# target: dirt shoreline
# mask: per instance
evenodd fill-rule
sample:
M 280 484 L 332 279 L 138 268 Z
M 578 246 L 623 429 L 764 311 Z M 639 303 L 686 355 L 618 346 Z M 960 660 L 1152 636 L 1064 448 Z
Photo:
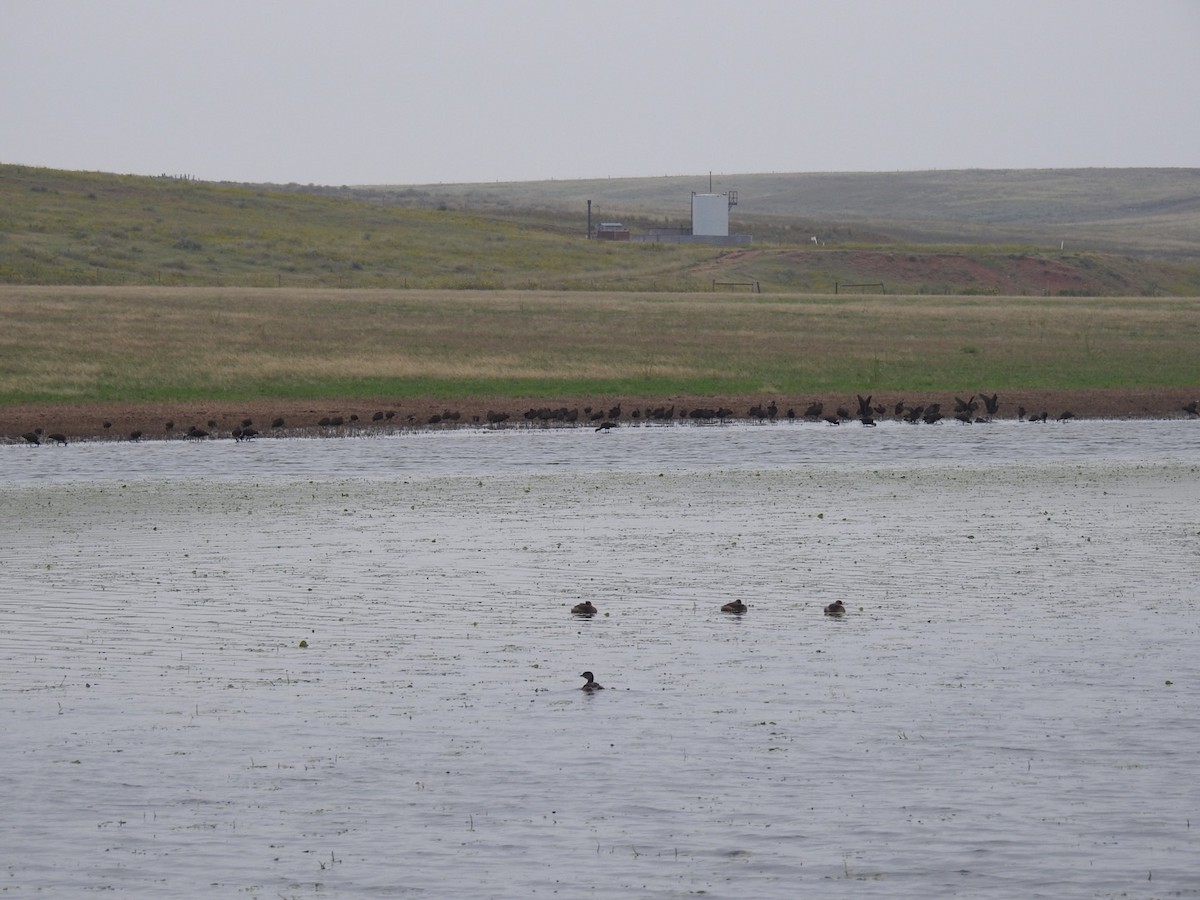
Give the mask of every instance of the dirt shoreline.
M 32 434 L 49 444 L 49 435 L 58 434 L 69 440 L 128 440 L 137 432 L 141 440 L 186 438 L 191 428 L 208 433 L 204 437 L 230 439 L 246 419 L 259 437 L 308 435 L 347 436 L 420 428 L 439 429 L 485 425 L 500 427 L 597 426 L 605 420 L 621 425 L 671 421 L 753 420 L 756 405 L 768 419 L 773 402 L 775 420 L 802 419 L 812 402 L 823 403 L 822 415 L 836 415 L 840 406 L 854 424 L 859 406 L 856 395 L 789 397 L 764 395 L 751 397 L 599 397 L 589 400 L 550 398 L 445 400 L 438 398 L 391 400 L 253 400 L 140 404 L 112 403 L 19 405 L 0 408 L 0 443 L 27 443 L 23 435 Z M 1068 412 L 1075 419 L 1104 418 L 1131 419 L 1200 418 L 1184 409 L 1200 397 L 1200 389 L 1184 389 L 1056 391 L 1016 391 L 998 396 L 996 419 L 1017 419 L 1023 407 L 1026 418 L 1045 415 L 1049 421 L 1057 420 Z M 899 419 L 897 404 L 905 409 L 939 403 L 946 423 L 955 424 L 955 394 L 872 395 L 877 420 Z M 974 396 L 979 405 L 972 418 L 988 418 L 981 394 Z M 697 409 L 728 414 L 702 418 L 691 414 Z M 499 423 L 489 422 L 489 413 L 505 414 L 509 418 Z M 529 418 L 531 410 L 546 411 Z M 957 396 L 971 399 L 965 391 Z

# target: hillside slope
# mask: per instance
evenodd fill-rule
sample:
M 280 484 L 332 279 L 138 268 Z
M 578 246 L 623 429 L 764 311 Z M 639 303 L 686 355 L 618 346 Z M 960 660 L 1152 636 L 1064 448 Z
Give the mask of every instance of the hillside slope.
M 1195 236 L 1197 170 L 1063 173 L 915 173 L 911 175 L 743 176 L 734 229 L 754 232 L 753 246 L 739 249 L 586 240 L 586 218 L 570 206 L 593 194 L 598 220 L 623 204 L 634 229 L 687 222 L 687 178 L 375 189 L 232 185 L 0 165 L 0 283 L 29 284 L 309 286 L 650 291 L 742 290 L 750 284 L 765 292 L 831 293 L 845 289 L 895 293 L 953 293 L 1194 296 L 1200 293 L 1200 239 Z M 1119 222 L 1129 235 L 1119 252 L 1088 248 L 1081 240 L 1032 239 L 1033 233 L 1080 235 L 1087 226 L 1108 240 L 1120 235 Z M 1027 240 L 988 241 L 1020 230 Z M 785 212 L 802 206 L 805 216 Z
M 1200 169 L 1056 169 L 1052 170 L 977 170 L 859 173 L 758 174 L 459 185 L 437 185 L 354 189 L 355 194 L 393 202 L 498 210 L 537 207 L 583 215 L 588 199 L 604 217 L 687 222 L 692 192 L 737 190 L 739 203 L 732 213 L 742 229 L 754 232 L 757 238 L 778 239 L 790 233 L 803 241 L 814 235 L 823 240 L 887 239 L 914 242 L 1014 243 L 1041 247 L 1137 254 L 1160 258 L 1200 259 Z

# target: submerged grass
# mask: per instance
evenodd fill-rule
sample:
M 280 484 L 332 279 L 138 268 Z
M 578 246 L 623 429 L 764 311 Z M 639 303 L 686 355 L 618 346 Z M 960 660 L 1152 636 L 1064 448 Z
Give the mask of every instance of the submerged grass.
M 1000 390 L 1022 388 L 1190 387 L 1200 385 L 1195 349 L 1200 338 L 1200 298 L 1027 298 L 766 295 L 215 288 L 114 288 L 5 286 L 0 288 L 0 403 L 354 397 L 581 397 L 607 394 L 659 397 L 762 393 L 958 390 L 965 385 Z

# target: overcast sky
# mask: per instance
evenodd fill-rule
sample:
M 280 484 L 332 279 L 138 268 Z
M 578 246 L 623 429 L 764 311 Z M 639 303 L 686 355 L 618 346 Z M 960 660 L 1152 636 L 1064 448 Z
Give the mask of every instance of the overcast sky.
M 0 0 L 0 162 L 135 174 L 190 174 L 202 179 L 329 184 L 409 184 L 674 175 L 974 168 L 1200 166 L 1200 0 L 451 0 L 202 0 Z

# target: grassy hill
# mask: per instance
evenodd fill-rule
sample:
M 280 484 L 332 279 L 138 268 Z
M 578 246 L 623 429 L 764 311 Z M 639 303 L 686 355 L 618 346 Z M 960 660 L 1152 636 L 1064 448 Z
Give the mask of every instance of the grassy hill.
M 733 213 L 733 230 L 753 232 L 757 241 L 862 241 L 928 243 L 1016 244 L 1044 249 L 1074 249 L 1200 260 L 1200 169 L 1059 169 L 1051 170 L 962 170 L 868 173 L 749 174 L 694 177 L 670 177 L 344 189 L 344 194 L 412 205 L 432 205 L 483 210 L 543 209 L 570 213 L 580 222 L 590 198 L 604 217 L 654 224 L 687 224 L 692 191 L 737 190 L 739 202 Z
M 732 228 L 754 233 L 752 247 L 728 248 L 586 241 L 586 199 L 593 199 L 594 220 L 621 218 L 637 229 L 687 224 L 691 190 L 708 190 L 708 180 L 679 177 L 568 182 L 368 188 L 240 185 L 0 165 L 0 284 L 354 287 L 685 292 L 712 289 L 715 282 L 757 282 L 764 292 L 829 293 L 860 282 L 881 285 L 880 293 L 1148 296 L 1200 296 L 1200 170 L 1112 170 L 739 176 L 714 180 L 713 190 L 740 192 Z

